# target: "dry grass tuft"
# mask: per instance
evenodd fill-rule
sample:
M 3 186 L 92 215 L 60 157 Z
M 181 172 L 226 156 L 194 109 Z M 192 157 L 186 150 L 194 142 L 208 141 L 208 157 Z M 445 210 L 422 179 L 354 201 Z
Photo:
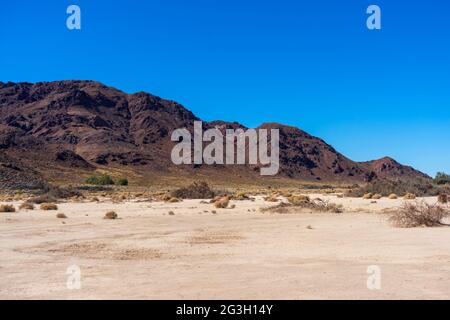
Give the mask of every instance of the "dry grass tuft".
M 175 197 L 172 197 L 168 199 L 167 202 L 172 203 L 182 202 L 181 201 L 181 200 Z
M 382 195 L 380 194 L 375 194 L 372 196 L 372 200 L 373 199 L 377 200 L 382 198 Z
M 34 210 L 34 204 L 29 202 L 26 202 L 22 203 L 19 207 L 19 209 L 30 210 Z
M 0 205 L 0 212 L 15 212 L 16 210 L 14 206 L 12 205 Z
M 294 205 L 301 205 L 301 204 L 310 202 L 310 198 L 308 196 L 304 195 L 293 195 L 287 198 L 288 202 Z
M 226 197 L 223 197 L 214 202 L 214 206 L 217 208 L 227 208 L 229 204 L 229 200 L 230 200 L 228 196 L 224 196 Z
M 58 213 L 56 216 L 56 218 L 65 219 L 69 218 L 63 213 Z
M 110 212 L 107 212 L 103 218 L 104 219 L 117 219 L 118 217 L 117 213 L 113 211 L 108 211 Z
M 398 198 L 397 194 L 393 193 L 392 193 L 387 197 L 392 200 L 394 199 L 398 199 Z
M 52 203 L 43 203 L 40 205 L 40 209 L 43 210 L 58 210 L 58 208 L 56 204 Z
M 412 193 L 406 193 L 403 198 L 403 199 L 408 200 L 412 200 L 416 199 L 416 195 Z
M 311 201 L 305 202 L 297 202 L 296 204 L 290 203 L 281 203 L 275 206 L 261 209 L 262 212 L 287 213 L 296 213 L 303 210 L 307 210 L 313 212 L 320 212 L 343 213 L 343 206 L 325 201 L 315 199 Z
M 172 197 L 184 199 L 210 199 L 215 197 L 215 193 L 209 186 L 206 182 L 202 181 L 197 181 L 186 187 L 181 188 L 173 191 L 171 194 Z
M 440 226 L 442 225 L 441 220 L 446 217 L 449 216 L 450 212 L 445 208 L 437 204 L 430 204 L 423 202 L 409 203 L 405 203 L 400 207 L 399 211 L 393 214 L 388 220 L 396 227 L 409 228 L 424 226 L 429 227 Z
M 372 193 L 367 193 L 363 195 L 362 198 L 365 199 L 372 199 L 373 195 Z

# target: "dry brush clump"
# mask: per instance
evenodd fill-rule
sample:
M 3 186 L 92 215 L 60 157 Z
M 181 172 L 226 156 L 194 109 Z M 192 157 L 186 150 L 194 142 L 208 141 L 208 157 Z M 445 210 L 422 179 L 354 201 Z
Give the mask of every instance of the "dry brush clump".
M 409 228 L 424 226 L 429 227 L 439 226 L 443 225 L 442 220 L 450 215 L 450 211 L 438 204 L 430 204 L 423 201 L 421 202 L 406 202 L 400 207 L 398 211 L 393 214 L 388 220 L 396 227 Z
M 403 198 L 403 199 L 408 200 L 412 200 L 416 199 L 416 195 L 412 193 L 406 193 Z
M 392 200 L 397 199 L 398 199 L 398 198 L 397 194 L 393 193 L 392 193 L 387 197 Z
M 285 203 L 283 202 L 275 206 L 261 209 L 262 212 L 285 213 L 295 213 L 301 211 L 307 210 L 312 212 L 323 213 L 329 212 L 330 213 L 343 213 L 343 206 L 338 204 L 333 203 L 319 199 L 313 199 L 315 200 L 303 201 L 296 201 L 293 203 Z
M 56 204 L 52 203 L 43 203 L 40 205 L 40 209 L 43 210 L 49 211 L 50 210 L 58 210 L 58 206 Z
M 416 179 L 416 180 L 397 181 L 381 180 L 377 180 L 360 187 L 349 190 L 346 196 L 357 197 L 362 197 L 366 194 L 380 194 L 383 196 L 389 196 L 390 194 L 403 195 L 410 193 L 420 197 L 425 196 L 436 196 L 442 193 L 446 193 L 450 192 L 450 186 L 439 186 L 427 180 Z
M 229 204 L 230 199 L 229 196 L 225 196 L 218 199 L 214 202 L 214 206 L 217 208 L 227 208 Z
M 189 185 L 190 186 L 180 188 L 175 190 L 171 192 L 171 196 L 176 198 L 187 199 L 210 199 L 215 197 L 216 193 L 217 192 L 213 191 L 207 183 L 203 181 L 196 181 Z
M 294 205 L 300 205 L 304 203 L 310 202 L 310 198 L 308 196 L 304 195 L 292 195 L 289 197 L 287 197 L 288 202 Z
M 108 211 L 110 212 L 107 212 L 103 218 L 104 219 L 111 219 L 113 220 L 118 218 L 118 217 L 117 213 L 113 211 Z
M 67 219 L 68 217 L 63 213 L 58 213 L 56 216 L 57 218 L 62 219 Z
M 4 205 L 0 205 L 0 212 L 15 212 L 16 210 L 14 206 L 13 205 L 9 205 L 8 204 Z
M 24 210 L 34 210 L 34 204 L 29 202 L 26 202 L 22 203 L 19 207 L 19 209 Z

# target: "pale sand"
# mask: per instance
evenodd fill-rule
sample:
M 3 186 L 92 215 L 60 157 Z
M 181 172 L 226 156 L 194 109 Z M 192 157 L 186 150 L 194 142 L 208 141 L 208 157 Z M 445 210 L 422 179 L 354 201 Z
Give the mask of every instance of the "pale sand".
M 380 210 L 400 205 L 404 200 L 380 199 L 373 205 L 367 200 L 317 195 L 321 198 L 344 204 L 348 212 L 341 214 L 323 213 L 275 214 L 258 212 L 260 207 L 274 205 L 259 198 L 255 201 L 232 201 L 237 209 L 216 209 L 210 204 L 200 204 L 200 200 L 187 200 L 180 203 L 142 202 L 110 203 L 60 203 L 58 211 L 21 211 L 14 213 L 0 213 L 0 298 L 9 299 L 220 299 L 450 299 L 450 227 L 402 229 L 392 227 Z M 81 268 L 81 290 L 69 290 L 66 286 L 66 269 L 74 263 Z M 375 264 L 381 269 L 381 290 L 367 289 L 367 267 Z M 103 214 L 114 209 L 119 215 L 119 220 L 103 220 Z M 65 213 L 69 219 L 56 219 L 56 212 Z M 175 215 L 168 215 L 168 211 L 174 211 Z M 427 198 L 431 203 L 437 199 Z

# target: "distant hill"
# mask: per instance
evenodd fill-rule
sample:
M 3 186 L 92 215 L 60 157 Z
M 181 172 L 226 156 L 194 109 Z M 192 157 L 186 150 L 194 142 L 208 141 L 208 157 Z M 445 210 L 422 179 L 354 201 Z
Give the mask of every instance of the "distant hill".
M 194 120 L 201 120 L 180 104 L 143 92 L 129 94 L 94 81 L 58 81 L 34 83 L 0 83 L 0 151 L 9 162 L 35 170 L 37 175 L 57 177 L 58 172 L 72 174 L 78 171 L 86 173 L 99 168 L 105 170 L 109 168 L 124 169 L 138 174 L 143 173 L 161 176 L 176 176 L 183 172 L 193 178 L 218 175 L 232 178 L 238 176 L 244 179 L 265 179 L 259 175 L 258 166 L 188 165 L 177 167 L 170 161 L 170 153 L 174 143 L 169 139 L 173 130 L 185 127 L 192 131 Z M 265 123 L 258 128 L 276 128 L 280 130 L 280 166 L 279 177 L 309 181 L 357 183 L 379 179 L 430 179 L 428 176 L 410 167 L 402 165 L 390 158 L 359 163 L 347 158 L 325 142 L 297 128 L 275 123 Z M 246 128 L 236 122 L 213 121 L 204 123 L 204 129 L 216 127 L 223 130 L 227 128 Z M 60 173 L 60 179 L 64 181 L 64 175 Z

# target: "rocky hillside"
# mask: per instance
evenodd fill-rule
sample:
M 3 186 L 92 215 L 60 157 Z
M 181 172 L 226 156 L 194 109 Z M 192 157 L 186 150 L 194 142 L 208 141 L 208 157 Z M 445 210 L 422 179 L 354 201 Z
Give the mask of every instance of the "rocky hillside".
M 170 153 L 174 144 L 169 140 L 173 130 L 185 127 L 192 131 L 193 122 L 200 119 L 180 104 L 143 92 L 128 94 L 94 81 L 58 81 L 35 83 L 0 83 L 0 151 L 4 157 L 8 157 L 8 162 L 34 168 L 37 174 L 45 175 L 47 170 L 61 170 L 65 168 L 91 171 L 97 168 L 125 167 L 136 172 L 144 171 L 162 175 L 178 174 L 180 168 L 173 165 L 170 159 Z M 313 181 L 326 181 L 359 182 L 377 179 L 429 179 L 424 174 L 388 158 L 362 163 L 355 162 L 345 157 L 325 142 L 297 128 L 274 123 L 266 123 L 259 128 L 280 128 L 280 177 Z M 193 175 L 214 174 L 260 178 L 257 166 L 201 166 L 187 165 L 182 169 Z M 215 127 L 224 130 L 228 128 L 246 128 L 238 123 L 215 121 L 204 124 L 205 129 Z M 0 179 L 8 180 L 11 175 L 2 169 Z

